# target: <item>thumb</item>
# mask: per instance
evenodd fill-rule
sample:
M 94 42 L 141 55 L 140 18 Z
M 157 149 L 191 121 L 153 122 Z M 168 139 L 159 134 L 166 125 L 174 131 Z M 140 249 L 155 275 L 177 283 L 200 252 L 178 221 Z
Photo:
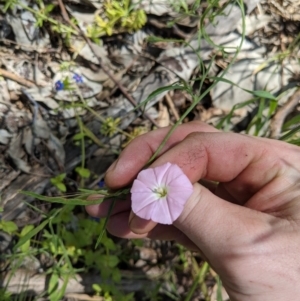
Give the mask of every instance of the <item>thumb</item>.
M 253 243 L 263 236 L 269 234 L 270 228 L 270 224 L 272 217 L 267 214 L 225 201 L 214 194 L 206 188 L 198 183 L 195 183 L 193 193 L 186 204 L 183 212 L 174 223 L 174 226 L 183 232 L 202 252 L 209 261 L 213 264 L 216 258 L 221 260 L 230 255 L 235 250 L 240 250 L 241 246 L 245 251 L 249 249 Z

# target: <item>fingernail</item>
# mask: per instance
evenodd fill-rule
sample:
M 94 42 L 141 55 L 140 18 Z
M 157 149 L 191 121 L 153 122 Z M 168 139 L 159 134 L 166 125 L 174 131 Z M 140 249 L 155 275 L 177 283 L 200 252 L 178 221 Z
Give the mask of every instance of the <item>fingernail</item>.
M 135 214 L 131 211 L 129 217 L 129 222 L 128 220 L 129 227 L 133 232 L 137 232 L 135 231 L 140 230 L 141 223 L 141 219 L 137 218 Z
M 133 218 L 134 218 L 135 214 L 134 215 L 133 211 L 130 211 L 130 213 L 128 223 L 130 225 Z
M 129 220 L 128 225 L 129 223 L 129 229 L 130 227 L 131 231 L 137 234 L 143 234 L 148 231 L 146 229 L 146 228 L 149 224 L 149 221 L 147 220 L 142 219 L 137 216 L 131 211 L 130 213 Z
M 132 217 L 131 221 L 130 219 L 129 222 L 129 228 L 130 228 L 132 232 L 137 233 L 142 232 L 145 222 L 146 221 L 141 220 L 141 219 L 136 217 Z

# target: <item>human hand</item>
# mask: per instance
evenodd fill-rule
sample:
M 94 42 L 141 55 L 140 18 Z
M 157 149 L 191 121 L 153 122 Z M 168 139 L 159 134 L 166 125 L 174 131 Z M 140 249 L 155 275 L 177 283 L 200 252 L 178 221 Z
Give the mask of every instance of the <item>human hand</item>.
M 198 250 L 220 276 L 232 301 L 256 301 L 281 300 L 285 301 L 298 300 L 300 293 L 299 281 L 300 277 L 300 148 L 278 141 L 231 133 L 223 133 L 201 122 L 191 122 L 178 127 L 164 147 L 160 155 L 150 167 L 158 166 L 168 162 L 178 164 L 194 185 L 194 192 L 186 204 L 183 212 L 173 225 L 162 225 L 139 218 L 131 212 L 130 197 L 127 201 L 117 202 L 108 224 L 108 231 L 117 237 L 134 238 L 148 237 L 154 239 L 163 239 L 174 240 L 194 250 Z M 113 189 L 117 189 L 132 183 L 136 176 L 159 146 L 169 129 L 164 128 L 143 135 L 131 142 L 107 172 L 105 179 L 107 186 Z M 110 204 L 106 203 L 86 207 L 90 215 L 104 217 L 107 213 Z M 217 186 L 210 181 L 219 182 Z

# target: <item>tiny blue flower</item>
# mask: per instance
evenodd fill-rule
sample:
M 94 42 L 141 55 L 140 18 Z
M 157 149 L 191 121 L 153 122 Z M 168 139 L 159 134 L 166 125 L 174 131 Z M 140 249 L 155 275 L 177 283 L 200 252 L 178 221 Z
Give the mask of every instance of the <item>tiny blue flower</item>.
M 98 183 L 98 187 L 101 188 L 105 187 L 105 183 L 104 180 L 102 180 Z
M 100 222 L 100 218 L 92 217 L 90 215 L 89 219 L 91 220 L 99 223 Z
M 73 75 L 73 79 L 74 79 L 76 83 L 83 83 L 83 79 L 82 76 L 76 73 Z
M 55 83 L 55 87 L 56 91 L 60 91 L 64 89 L 64 85 L 62 81 L 59 80 Z

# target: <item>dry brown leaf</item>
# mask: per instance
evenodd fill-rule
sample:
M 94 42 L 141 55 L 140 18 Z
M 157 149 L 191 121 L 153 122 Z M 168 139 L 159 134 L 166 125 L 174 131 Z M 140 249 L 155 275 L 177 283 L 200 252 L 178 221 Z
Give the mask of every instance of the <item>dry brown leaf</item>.
M 165 106 L 161 103 L 159 103 L 159 115 L 157 119 L 157 122 L 160 127 L 164 127 L 169 126 L 170 122 L 170 116 L 167 107 Z
M 211 296 L 210 301 L 217 301 L 217 293 L 218 287 L 216 283 L 213 288 Z M 224 287 L 221 288 L 222 300 L 224 301 L 228 301 L 230 300 L 228 295 L 225 289 L 224 288 Z

